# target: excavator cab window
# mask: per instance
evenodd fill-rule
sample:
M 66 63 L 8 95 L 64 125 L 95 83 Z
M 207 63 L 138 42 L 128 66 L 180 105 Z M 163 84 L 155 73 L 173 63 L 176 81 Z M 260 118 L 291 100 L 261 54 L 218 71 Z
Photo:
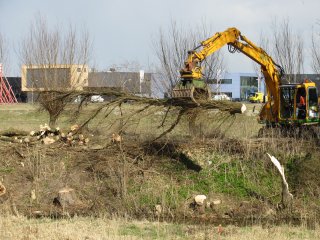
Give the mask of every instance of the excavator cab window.
M 311 88 L 308 88 L 308 102 L 309 108 L 312 107 L 318 107 L 318 98 L 317 89 L 312 87 L 313 88 L 309 87 Z
M 281 97 L 280 106 L 280 118 L 283 119 L 289 119 L 293 118 L 294 110 L 294 93 L 295 91 L 293 87 L 291 86 L 280 87 L 280 99 Z
M 317 89 L 314 87 L 309 87 L 308 90 L 308 115 L 309 119 L 314 119 L 318 118 L 319 115 L 318 110 L 318 98 Z
M 297 89 L 296 100 L 296 113 L 297 119 L 305 119 L 306 117 L 306 91 L 304 87 L 301 87 Z

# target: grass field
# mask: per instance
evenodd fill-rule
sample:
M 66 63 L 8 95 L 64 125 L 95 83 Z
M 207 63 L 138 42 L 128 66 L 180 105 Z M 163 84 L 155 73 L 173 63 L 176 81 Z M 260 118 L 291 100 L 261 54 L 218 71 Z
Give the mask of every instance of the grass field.
M 40 144 L 30 145 L 16 145 L 0 141 L 0 180 L 7 186 L 8 194 L 0 198 L 0 239 L 180 239 L 320 239 L 320 231 L 317 220 L 319 183 L 317 175 L 319 152 L 317 147 L 310 143 L 294 139 L 257 139 L 257 133 L 260 126 L 256 121 L 259 105 L 248 104 L 247 114 L 228 116 L 216 111 L 202 112 L 196 122 L 196 131 L 201 134 L 195 138 L 189 128 L 187 116 L 166 136 L 156 145 L 145 147 L 139 143 L 156 137 L 173 123 L 177 115 L 174 109 L 160 128 L 166 109 L 152 107 L 140 114 L 132 114 L 145 106 L 124 103 L 122 107 L 122 117 L 119 108 L 102 110 L 89 124 L 90 143 L 103 145 L 110 142 L 111 134 L 117 130 L 120 120 L 124 123 L 124 142 L 120 150 L 114 145 L 110 145 L 100 151 L 84 149 L 61 144 L 45 146 Z M 266 151 L 277 155 L 285 166 L 290 186 L 296 198 L 294 204 L 295 216 L 302 217 L 297 226 L 285 224 L 276 224 L 272 221 L 259 221 L 265 210 L 273 208 L 256 197 L 263 196 L 272 203 L 278 202 L 280 198 L 279 191 L 281 182 L 266 156 Z M 29 131 L 39 129 L 39 125 L 47 123 L 48 117 L 46 113 L 37 110 L 39 106 L 28 104 L 16 104 L 14 105 L 0 105 L 0 131 L 12 128 Z M 52 198 L 57 190 L 66 185 L 71 186 L 76 190 L 84 204 L 91 206 L 83 216 L 77 214 L 71 218 L 51 219 L 46 215 L 38 219 L 29 214 L 35 210 L 52 211 Z M 83 108 L 78 118 L 74 118 L 75 106 L 71 104 L 56 124 L 65 131 L 73 124 L 83 122 L 92 115 L 99 104 L 91 104 Z M 188 208 L 188 200 L 196 194 L 205 194 L 209 197 L 222 199 L 222 205 L 203 213 L 194 212 Z M 237 227 L 232 224 L 223 223 L 221 228 L 216 216 L 231 210 L 237 212 L 242 216 L 255 218 L 254 225 L 248 223 Z M 192 170 L 182 161 L 187 157 L 204 168 L 199 172 Z M 153 212 L 155 204 L 161 204 L 167 215 L 156 218 Z M 30 199 L 30 193 L 33 189 L 38 197 L 34 203 Z M 312 217 L 311 227 L 302 220 L 306 217 Z M 17 208 L 14 217 L 11 210 L 14 201 Z M 208 138 L 216 133 L 218 137 Z M 257 209 L 262 211 L 254 215 Z M 149 219 L 139 221 L 134 219 Z
M 261 125 L 257 123 L 256 117 L 259 111 L 261 105 L 257 104 L 247 104 L 247 112 L 242 115 L 238 114 L 235 116 L 225 116 L 218 112 L 214 111 L 205 112 L 199 115 L 197 122 L 198 131 L 208 133 L 207 129 L 213 130 L 218 129 L 228 136 L 246 138 L 251 137 L 256 135 Z M 0 130 L 11 128 L 19 129 L 29 131 L 38 129 L 40 124 L 48 123 L 48 114 L 44 111 L 40 111 L 38 104 L 13 104 L 11 105 L 0 105 Z M 170 113 L 164 126 L 160 127 L 159 126 L 165 114 L 166 109 L 156 107 L 152 107 L 138 116 L 133 116 L 126 120 L 126 131 L 143 135 L 151 135 L 155 136 L 164 130 L 174 121 L 175 113 L 173 109 L 171 116 Z M 88 125 L 93 129 L 98 129 L 102 132 L 107 133 L 113 132 L 117 127 L 116 121 L 121 119 L 119 108 L 115 108 L 107 118 L 103 117 L 111 110 L 106 108 Z M 91 104 L 82 109 L 80 116 L 75 121 L 74 114 L 77 105 L 69 105 L 66 110 L 59 119 L 57 125 L 61 128 L 68 128 L 76 122 L 81 123 L 89 117 L 100 104 Z M 173 135 L 184 136 L 189 135 L 190 133 L 186 122 L 182 121 L 172 132 Z M 124 119 L 135 111 L 143 108 L 143 106 L 127 104 L 123 104 L 122 109 Z M 252 111 L 255 105 L 255 112 Z
M 62 240 L 76 240 L 129 239 L 192 239 L 196 240 L 209 239 L 216 239 L 245 240 L 250 239 L 261 240 L 270 239 L 277 240 L 320 239 L 320 231 L 318 227 L 313 230 L 308 229 L 304 226 L 296 227 L 286 225 L 278 226 L 249 226 L 245 227 L 209 225 L 199 225 L 177 224 L 161 222 L 136 221 L 132 220 L 116 219 L 111 220 L 106 218 L 77 217 L 70 219 L 53 220 L 51 219 L 28 219 L 23 217 L 3 216 L 0 219 L 0 239 L 7 240 L 25 239 Z

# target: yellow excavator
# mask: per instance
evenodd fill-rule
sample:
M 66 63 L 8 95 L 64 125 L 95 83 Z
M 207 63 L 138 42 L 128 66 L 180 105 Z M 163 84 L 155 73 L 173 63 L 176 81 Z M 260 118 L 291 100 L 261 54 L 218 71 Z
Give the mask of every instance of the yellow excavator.
M 261 48 L 257 46 L 248 39 L 236 28 L 230 28 L 225 31 L 216 34 L 204 41 L 197 47 L 188 53 L 188 57 L 183 68 L 180 71 L 181 79 L 177 85 L 172 89 L 172 98 L 190 98 L 196 102 L 200 99 L 211 99 L 210 94 L 210 90 L 203 77 L 203 69 L 201 64 L 207 57 L 227 44 L 229 52 L 233 53 L 238 51 L 246 55 L 261 66 L 261 71 L 264 76 L 267 92 L 267 101 L 261 109 L 258 119 L 260 123 L 265 123 L 267 127 L 292 127 L 308 125 L 314 125 L 319 124 L 318 99 L 317 89 L 315 83 L 308 80 L 298 84 L 282 84 L 282 79 L 284 75 L 283 68 L 274 62 L 274 60 Z

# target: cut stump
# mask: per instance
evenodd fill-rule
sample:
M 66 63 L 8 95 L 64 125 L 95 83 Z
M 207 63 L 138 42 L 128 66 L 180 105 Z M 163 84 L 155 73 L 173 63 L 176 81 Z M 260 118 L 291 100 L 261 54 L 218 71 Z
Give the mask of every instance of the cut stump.
M 63 208 L 70 207 L 72 207 L 80 203 L 76 196 L 74 189 L 70 188 L 64 188 L 60 190 L 59 189 L 58 196 L 54 199 L 53 203 L 57 206 L 59 206 Z

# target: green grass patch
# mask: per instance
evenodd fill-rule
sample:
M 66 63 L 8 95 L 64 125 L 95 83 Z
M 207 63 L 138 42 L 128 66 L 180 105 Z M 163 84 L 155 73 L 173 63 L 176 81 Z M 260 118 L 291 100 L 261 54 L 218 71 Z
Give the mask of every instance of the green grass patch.
M 175 224 L 158 224 L 152 223 L 140 225 L 132 224 L 128 223 L 130 224 L 122 225 L 121 225 L 119 229 L 119 235 L 124 236 L 132 236 L 141 238 L 146 239 L 144 238 L 151 239 L 186 239 L 187 235 L 183 228 L 183 225 Z
M 0 173 L 10 173 L 14 171 L 14 168 L 12 167 L 3 167 L 1 168 L 0 169 Z

